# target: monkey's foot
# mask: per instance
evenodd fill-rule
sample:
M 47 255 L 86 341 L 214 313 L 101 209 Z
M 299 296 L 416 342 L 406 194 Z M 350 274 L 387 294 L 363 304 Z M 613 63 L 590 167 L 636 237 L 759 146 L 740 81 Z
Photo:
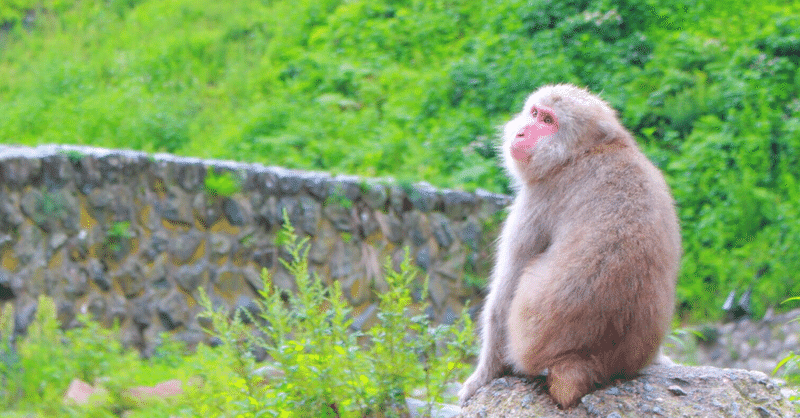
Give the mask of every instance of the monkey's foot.
M 472 397 L 479 388 L 489 383 L 490 379 L 488 373 L 484 373 L 477 369 L 464 383 L 458 394 L 459 398 L 459 403 L 463 407 L 467 400 Z
M 550 368 L 550 370 L 547 380 L 550 394 L 554 401 L 562 407 L 560 408 L 567 409 L 576 405 L 584 395 L 592 391 L 595 387 L 593 374 L 585 363 L 562 362 Z

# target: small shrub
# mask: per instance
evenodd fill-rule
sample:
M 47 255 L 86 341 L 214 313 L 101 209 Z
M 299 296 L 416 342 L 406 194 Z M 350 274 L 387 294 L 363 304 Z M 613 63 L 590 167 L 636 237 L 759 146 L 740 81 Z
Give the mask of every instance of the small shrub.
M 206 194 L 212 197 L 221 198 L 230 197 L 241 190 L 241 183 L 238 177 L 233 173 L 229 172 L 225 172 L 221 174 L 216 174 L 213 170 L 209 170 L 205 178 L 204 183 Z
M 129 221 L 123 221 L 119 222 L 116 222 L 111 225 L 106 233 L 105 240 L 103 246 L 106 251 L 110 253 L 118 253 L 122 251 L 127 241 L 134 237 L 133 233 L 131 230 L 131 225 Z
M 463 360 L 474 354 L 472 324 L 467 314 L 458 324 L 433 326 L 425 315 L 413 315 L 411 291 L 420 274 L 411 266 L 408 253 L 397 272 L 386 264 L 388 291 L 379 295 L 378 323 L 366 332 L 352 332 L 352 312 L 337 281 L 325 286 L 318 276 L 310 274 L 308 268 L 308 238 L 298 238 L 285 211 L 281 242 L 285 242 L 289 260 L 280 260 L 295 279 L 297 290 L 296 294 L 286 294 L 272 284 L 266 270 L 262 274 L 264 284 L 256 316 L 243 308 L 231 314 L 216 308 L 206 293 L 201 290 L 202 317 L 210 319 L 213 328 L 208 331 L 223 342 L 219 353 L 227 364 L 232 383 L 227 388 L 227 406 L 234 405 L 238 413 L 257 415 L 266 410 L 285 411 L 272 416 L 369 416 L 400 417 L 407 413 L 405 399 L 412 390 L 422 388 L 429 403 L 440 398 L 444 382 L 461 378 L 465 367 Z M 268 381 L 258 376 L 252 352 L 257 349 L 265 349 L 276 371 Z M 255 333 L 247 323 L 257 324 Z

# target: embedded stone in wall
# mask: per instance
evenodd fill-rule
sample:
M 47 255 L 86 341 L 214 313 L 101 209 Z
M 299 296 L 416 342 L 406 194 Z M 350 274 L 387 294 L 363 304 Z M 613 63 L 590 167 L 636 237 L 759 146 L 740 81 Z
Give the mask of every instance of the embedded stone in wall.
M 428 183 L 419 183 L 408 195 L 408 199 L 413 207 L 418 210 L 426 213 L 432 211 L 437 204 L 440 197 L 436 189 Z
M 68 169 L 69 161 L 61 155 L 49 155 L 42 158 L 42 176 L 44 185 L 46 189 L 51 190 L 58 189 L 64 186 L 71 178 L 72 170 Z
M 375 212 L 376 221 L 377 221 L 383 234 L 389 242 L 397 244 L 401 243 L 403 239 L 403 227 L 402 220 L 397 218 L 380 212 Z
M 477 250 L 480 242 L 481 236 L 481 228 L 477 221 L 473 218 L 466 220 L 460 232 L 460 237 L 467 246 L 473 250 Z
M 474 195 L 466 192 L 449 190 L 443 193 L 444 212 L 447 216 L 455 221 L 462 221 L 468 214 L 472 212 L 477 201 Z
M 242 203 L 246 201 L 238 202 L 235 199 L 227 198 L 223 200 L 222 209 L 226 219 L 232 226 L 242 226 L 250 222 L 249 218 L 250 218 L 249 208 L 244 208 Z
M 179 287 L 188 293 L 192 293 L 200 286 L 206 285 L 211 282 L 213 274 L 211 268 L 207 262 L 203 261 L 194 264 L 179 267 L 175 275 L 175 279 Z
M 320 201 L 324 201 L 329 195 L 329 183 L 331 178 L 329 175 L 320 173 L 310 173 L 304 180 L 305 187 L 311 195 L 313 197 Z
M 79 207 L 76 197 L 62 189 L 54 192 L 46 191 L 32 190 L 24 195 L 21 202 L 21 208 L 24 215 L 33 220 L 35 224 L 41 228 L 46 232 L 54 232 L 58 230 L 62 230 L 70 232 L 74 232 L 78 230 L 78 217 L 77 208 Z
M 223 216 L 222 203 L 219 199 L 210 197 L 204 193 L 194 195 L 192 204 L 193 214 L 195 218 L 199 221 L 204 228 L 208 229 L 218 221 Z
M 378 231 L 380 227 L 379 226 L 376 218 L 374 213 L 371 210 L 365 209 L 360 211 L 358 217 L 360 222 L 359 227 L 361 237 L 367 237 Z
M 113 282 L 117 283 L 126 298 L 134 298 L 142 294 L 145 289 L 145 280 L 141 266 L 134 261 L 130 261 L 119 268 L 116 272 L 112 273 L 112 278 Z
M 298 194 L 300 192 L 303 182 L 303 178 L 298 173 L 286 170 L 281 173 L 278 173 L 278 179 L 277 183 L 280 191 L 284 194 L 291 196 Z
M 111 282 L 107 273 L 106 267 L 100 260 L 96 259 L 91 259 L 87 261 L 85 268 L 89 276 L 99 289 L 103 291 L 108 291 L 111 287 Z
M 41 170 L 41 159 L 35 155 L 31 156 L 25 156 L 24 151 L 17 153 L 11 153 L 6 157 L 0 173 L 0 178 L 4 184 L 11 188 L 17 189 L 35 182 L 36 177 L 38 177 Z
M 0 191 L 0 231 L 8 231 L 23 224 L 25 220 L 24 216 L 21 210 L 21 204 L 19 194 L 15 192 L 3 193 L 5 192 Z
M 395 215 L 399 215 L 409 210 L 413 207 L 405 191 L 399 186 L 394 185 L 390 187 L 389 200 L 390 206 L 394 211 Z
M 194 220 L 192 206 L 192 202 L 189 194 L 176 187 L 169 187 L 167 197 L 156 206 L 158 211 L 163 218 L 169 221 L 180 223 L 188 225 L 192 225 Z
M 189 312 L 184 299 L 183 295 L 176 291 L 173 291 L 164 299 L 157 304 L 157 313 L 163 327 L 168 331 L 170 331 L 186 324 L 189 318 Z
M 330 270 L 331 278 L 338 279 L 345 277 L 354 273 L 354 266 L 360 258 L 360 252 L 358 248 L 351 244 L 349 244 L 339 241 L 334 246 L 333 254 L 332 254 L 330 262 Z
M 175 263 L 180 265 L 189 262 L 197 251 L 203 240 L 202 235 L 196 231 L 192 230 L 187 233 L 177 236 L 170 243 L 170 252 Z
M 261 275 L 261 272 L 251 265 L 246 267 L 242 271 L 246 282 L 250 285 L 253 290 L 258 291 L 264 290 L 264 282 Z
M 368 184 L 366 193 L 362 197 L 365 203 L 373 210 L 384 210 L 389 197 L 389 193 L 387 187 L 381 184 Z
M 61 280 L 62 285 L 59 293 L 63 294 L 68 300 L 74 300 L 84 295 L 88 292 L 89 280 L 87 272 L 76 265 L 69 265 L 63 269 L 63 277 Z
M 244 276 L 242 270 L 234 267 L 226 266 L 218 270 L 213 280 L 215 289 L 217 290 L 220 295 L 225 297 L 234 298 L 236 294 L 244 290 L 246 290 Z
M 454 235 L 451 228 L 450 223 L 444 215 L 440 213 L 435 213 L 431 215 L 432 219 L 432 233 L 440 247 L 447 248 L 454 242 Z
M 342 232 L 351 232 L 351 219 L 350 214 L 351 208 L 343 206 L 337 203 L 328 203 L 323 208 L 323 212 L 325 216 L 332 224 L 336 229 Z
M 80 158 L 73 165 L 73 177 L 76 187 L 82 194 L 86 195 L 90 194 L 93 189 L 100 186 L 103 182 L 103 177 L 100 171 L 98 160 L 94 155 L 85 155 L 80 153 L 76 156 Z

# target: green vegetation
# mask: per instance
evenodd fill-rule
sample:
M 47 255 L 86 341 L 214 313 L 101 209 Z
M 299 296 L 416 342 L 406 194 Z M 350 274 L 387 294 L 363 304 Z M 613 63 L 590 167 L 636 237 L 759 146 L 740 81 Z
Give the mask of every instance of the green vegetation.
M 800 353 L 790 352 L 791 353 L 779 361 L 772 373 L 774 375 L 783 369 L 786 373 L 786 380 L 791 383 L 796 385 L 800 384 Z M 792 297 L 784 301 L 784 303 L 791 302 L 796 302 L 800 301 L 800 297 Z M 795 322 L 800 321 L 800 319 L 796 318 L 790 322 Z M 797 399 L 799 395 L 795 395 L 792 399 Z
M 129 221 L 121 221 L 111 224 L 111 225 L 106 233 L 105 239 L 103 245 L 104 249 L 111 253 L 117 253 L 122 251 L 126 242 L 134 237 L 134 234 L 131 230 L 131 225 Z
M 124 350 L 119 341 L 119 327 L 103 328 L 86 314 L 78 317 L 83 327 L 61 331 L 52 299 L 41 296 L 34 322 L 14 351 L 4 338 L 0 346 L 0 416 L 84 417 L 147 416 L 294 417 L 399 417 L 407 415 L 405 398 L 412 393 L 430 402 L 442 400 L 445 383 L 463 379 L 471 366 L 465 361 L 476 354 L 472 323 L 465 313 L 458 324 L 433 326 L 426 315 L 411 310 L 411 290 L 420 273 L 410 265 L 408 255 L 396 272 L 387 259 L 385 280 L 390 290 L 381 294 L 376 323 L 367 332 L 352 332 L 352 313 L 337 281 L 326 287 L 321 279 L 308 273 L 308 238 L 298 239 L 284 214 L 285 226 L 281 239 L 291 259 L 281 261 L 294 276 L 298 292 L 289 295 L 273 286 L 265 269 L 262 276 L 264 287 L 253 311 L 240 309 L 232 313 L 215 305 L 201 289 L 202 316 L 211 324 L 210 333 L 222 342 L 215 349 L 201 343 L 191 355 L 165 335 L 152 357 L 142 361 L 133 350 Z M 134 386 L 150 386 L 173 379 L 181 380 L 184 394 L 173 398 L 137 400 L 127 391 Z M 62 401 L 73 377 L 106 389 L 82 406 Z M 10 336 L 13 329 L 13 311 L 8 303 L 0 316 L 0 336 Z M 255 362 L 254 351 L 265 349 L 269 359 L 262 363 Z M 421 416 L 431 416 L 428 409 Z
M 221 174 L 216 174 L 213 170 L 209 170 L 204 180 L 204 185 L 206 193 L 209 197 L 221 198 L 230 197 L 241 190 L 241 180 L 233 172 L 225 172 Z
M 27 144 L 52 143 L 89 144 L 247 161 L 370 176 L 393 175 L 399 182 L 426 181 L 438 186 L 510 191 L 496 160 L 496 128 L 519 108 L 526 94 L 545 82 L 573 82 L 601 93 L 615 107 L 651 158 L 664 170 L 674 191 L 684 232 L 685 254 L 678 295 L 681 316 L 692 319 L 716 317 L 726 292 L 753 284 L 756 313 L 800 291 L 800 281 L 793 279 L 800 266 L 800 195 L 797 168 L 800 164 L 800 2 L 681 0 L 666 3 L 653 0 L 502 0 L 494 2 L 438 0 L 323 0 L 222 2 L 205 0 L 13 0 L 0 6 L 0 141 Z

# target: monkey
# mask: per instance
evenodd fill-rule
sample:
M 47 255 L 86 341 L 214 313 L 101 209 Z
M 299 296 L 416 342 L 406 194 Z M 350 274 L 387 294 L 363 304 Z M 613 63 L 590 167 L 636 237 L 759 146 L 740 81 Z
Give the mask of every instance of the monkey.
M 634 378 L 648 363 L 670 361 L 658 356 L 660 344 L 671 326 L 678 269 L 682 253 L 680 232 L 672 195 L 661 172 L 647 159 L 608 103 L 585 89 L 568 84 L 546 85 L 529 95 L 521 112 L 502 127 L 502 159 L 516 193 L 499 237 L 495 263 L 481 317 L 481 348 L 476 369 L 458 392 L 462 406 L 482 386 L 507 373 L 543 378 L 545 389 L 558 406 L 566 410 L 576 405 L 585 394 L 618 380 Z

